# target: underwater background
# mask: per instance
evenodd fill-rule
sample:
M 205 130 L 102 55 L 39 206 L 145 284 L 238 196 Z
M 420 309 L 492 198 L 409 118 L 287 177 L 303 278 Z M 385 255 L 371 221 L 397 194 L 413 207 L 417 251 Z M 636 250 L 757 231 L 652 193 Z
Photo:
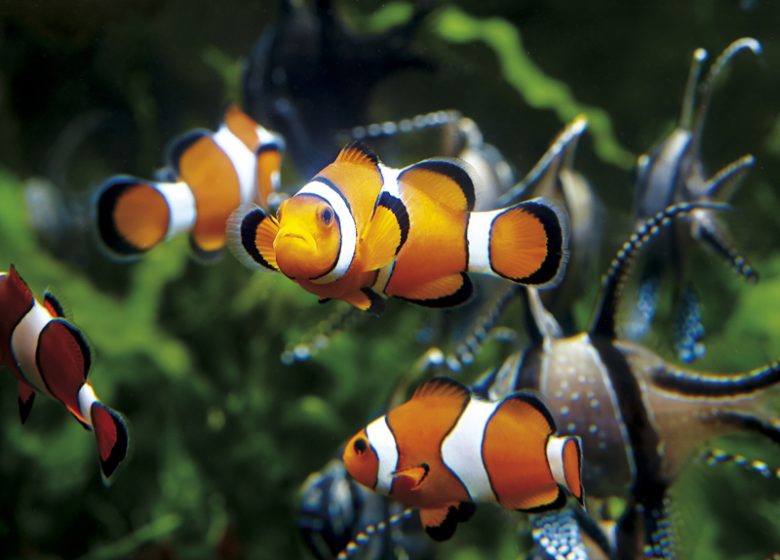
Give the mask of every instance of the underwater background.
M 112 487 L 101 485 L 92 438 L 55 402 L 41 397 L 25 427 L 20 425 L 12 375 L 4 375 L 0 417 L 0 558 L 161 559 L 307 558 L 296 529 L 297 491 L 308 474 L 322 467 L 352 433 L 380 412 L 390 390 L 427 347 L 424 334 L 438 312 L 391 301 L 382 318 L 366 317 L 309 360 L 285 365 L 279 357 L 342 303 L 325 305 L 281 276 L 251 273 L 229 254 L 207 267 L 193 260 L 183 236 L 165 244 L 135 263 L 114 263 L 99 250 L 91 229 L 90 201 L 97 184 L 117 172 L 147 176 L 162 163 L 168 141 L 191 128 L 215 128 L 228 102 L 241 97 L 241 68 L 258 38 L 279 18 L 277 3 L 227 0 L 218 4 L 172 0 L 34 2 L 2 0 L 0 4 L 0 271 L 13 263 L 38 295 L 48 286 L 61 300 L 95 351 L 91 382 L 104 401 L 123 413 L 130 424 L 132 455 Z M 758 160 L 732 199 L 734 210 L 724 216 L 735 239 L 762 277 L 757 286 L 746 284 L 703 249 L 696 254 L 695 279 L 703 301 L 708 353 L 695 367 L 717 371 L 747 370 L 780 355 L 780 4 L 766 0 L 692 0 L 685 2 L 460 1 L 436 3 L 409 45 L 427 67 L 391 72 L 365 93 L 367 122 L 398 119 L 441 109 L 455 109 L 473 119 L 521 175 L 530 169 L 564 124 L 583 112 L 591 122 L 575 161 L 605 205 L 601 272 L 632 229 L 633 162 L 675 126 L 693 49 L 704 46 L 714 56 L 736 37 L 752 36 L 764 45 L 761 57 L 738 56 L 718 84 L 704 133 L 703 160 L 711 172 L 748 151 Z M 766 558 L 780 550 L 780 482 L 728 467 L 712 468 L 693 462 L 674 485 L 675 519 L 684 558 Z M 524 558 L 530 541 L 521 516 L 484 506 L 450 541 L 437 547 L 441 559 Z M 358 33 L 380 33 L 410 16 L 411 2 L 344 1 L 336 3 L 340 16 Z M 717 441 L 719 446 L 780 467 L 780 450 L 747 435 Z M 388 141 L 373 146 L 388 165 L 399 166 L 437 154 L 431 144 L 396 146 Z M 516 349 L 512 343 L 493 341 L 461 375 L 466 383 Z M 596 276 L 583 289 L 574 311 L 580 329 L 588 322 L 600 284 Z M 643 342 L 669 360 L 675 357 L 661 326 Z M 293 190 L 307 179 L 286 158 L 282 184 Z M 522 330 L 519 305 L 504 314 L 502 323 Z

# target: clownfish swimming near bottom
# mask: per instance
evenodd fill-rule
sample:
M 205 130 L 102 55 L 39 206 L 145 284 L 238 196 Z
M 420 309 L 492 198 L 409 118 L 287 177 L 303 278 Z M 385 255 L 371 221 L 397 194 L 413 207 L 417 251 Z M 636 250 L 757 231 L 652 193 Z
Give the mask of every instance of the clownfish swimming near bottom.
M 18 402 L 22 424 L 26 421 L 31 410 L 36 392 L 44 393 L 61 402 L 86 429 L 94 431 L 96 437 L 101 471 L 104 481 L 108 481 L 128 452 L 128 436 L 124 421 L 118 413 L 101 403 L 87 379 L 91 361 L 89 348 L 81 332 L 63 317 L 61 306 L 49 293 L 45 294 L 43 303 L 37 300 L 12 265 L 9 272 L 0 272 L 0 364 L 8 368 L 18 379 Z
M 469 520 L 475 509 L 474 502 L 494 502 L 507 509 L 536 512 L 559 508 L 565 504 L 567 491 L 582 505 L 584 500 L 581 478 L 581 446 L 579 436 L 558 437 L 552 416 L 539 398 L 530 393 L 518 392 L 496 402 L 475 398 L 466 387 L 448 378 L 434 378 L 418 387 L 410 400 L 369 424 L 347 443 L 343 456 L 346 469 L 357 482 L 410 506 L 419 508 L 421 521 L 427 533 L 435 540 L 446 540 L 453 535 L 458 522 Z

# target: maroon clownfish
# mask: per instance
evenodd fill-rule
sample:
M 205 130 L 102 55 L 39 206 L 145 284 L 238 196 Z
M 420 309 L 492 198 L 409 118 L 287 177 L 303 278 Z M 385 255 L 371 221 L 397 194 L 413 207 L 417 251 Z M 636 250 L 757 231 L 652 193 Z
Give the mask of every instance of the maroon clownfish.
M 452 536 L 459 522 L 467 520 L 475 510 L 475 502 L 493 502 L 505 508 L 527 512 L 538 512 L 562 507 L 569 493 L 582 505 L 584 499 L 581 481 L 581 445 L 579 436 L 557 437 L 554 420 L 543 403 L 532 393 L 517 392 L 497 402 L 479 399 L 459 383 L 448 378 L 434 378 L 418 387 L 411 399 L 374 421 L 352 437 L 345 447 L 343 459 L 347 471 L 360 484 L 419 509 L 422 523 L 429 535 L 436 540 L 445 540 Z
M 0 272 L 0 364 L 9 369 L 18 379 L 18 402 L 22 424 L 28 419 L 37 392 L 41 392 L 61 402 L 86 429 L 94 431 L 97 443 L 101 472 L 107 483 L 127 454 L 129 440 L 124 420 L 119 414 L 102 403 L 87 380 L 91 360 L 89 347 L 81 332 L 63 317 L 61 306 L 49 293 L 45 294 L 43 303 L 37 300 L 12 265 L 9 272 Z
M 216 132 L 197 130 L 184 135 L 172 143 L 169 155 L 171 182 L 152 181 L 121 175 L 110 178 L 99 188 L 96 197 L 96 218 L 99 237 L 110 252 L 117 257 L 130 257 L 138 255 L 181 232 L 189 232 L 192 246 L 197 256 L 207 259 L 218 255 L 225 245 L 226 220 L 237 207 L 250 202 L 266 207 L 279 186 L 279 174 L 284 146 L 281 137 L 259 125 L 235 105 L 231 105 L 226 112 L 223 124 Z
M 562 276 L 567 258 L 568 222 L 565 213 L 547 199 L 534 199 L 506 208 L 483 212 L 475 212 L 475 181 L 464 162 L 446 159 L 426 160 L 399 170 L 386 167 L 366 147 L 354 142 L 343 149 L 334 162 L 326 167 L 299 191 L 280 205 L 275 218 L 262 208 L 240 208 L 231 218 L 229 248 L 247 265 L 281 272 L 323 300 L 339 298 L 363 310 L 380 311 L 386 295 L 431 307 L 451 307 L 465 302 L 474 290 L 467 273 L 474 272 L 503 277 L 513 282 L 540 287 L 553 287 Z

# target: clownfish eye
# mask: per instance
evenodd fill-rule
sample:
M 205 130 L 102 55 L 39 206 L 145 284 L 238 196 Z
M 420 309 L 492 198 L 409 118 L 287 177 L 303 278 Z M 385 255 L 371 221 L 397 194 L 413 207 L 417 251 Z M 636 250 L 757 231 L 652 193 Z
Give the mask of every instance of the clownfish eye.
M 358 438 L 354 443 L 354 451 L 358 454 L 363 454 L 367 449 L 367 444 L 366 440 L 362 438 Z
M 320 212 L 319 216 L 324 225 L 330 225 L 333 219 L 333 210 L 329 207 L 324 207 Z

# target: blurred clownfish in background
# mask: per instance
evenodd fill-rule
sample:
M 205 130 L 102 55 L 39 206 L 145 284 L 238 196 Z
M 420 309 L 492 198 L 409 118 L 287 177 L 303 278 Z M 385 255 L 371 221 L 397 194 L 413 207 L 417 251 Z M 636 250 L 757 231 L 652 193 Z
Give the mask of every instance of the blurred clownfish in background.
M 446 540 L 452 536 L 459 522 L 468 520 L 475 510 L 475 502 L 492 502 L 508 509 L 530 512 L 538 512 L 563 507 L 568 492 L 582 505 L 584 500 L 581 478 L 581 444 L 578 436 L 557 437 L 553 419 L 544 404 L 533 394 L 521 392 L 515 393 L 495 403 L 474 397 L 467 388 L 450 378 L 434 378 L 418 387 L 410 400 L 369 424 L 348 442 L 343 453 L 343 461 L 348 472 L 360 484 L 420 510 L 420 518 L 427 533 L 435 540 Z
M 81 332 L 64 318 L 61 307 L 51 294 L 45 292 L 43 304 L 38 301 L 12 265 L 9 272 L 0 272 L 0 364 L 8 368 L 18 379 L 18 402 L 22 424 L 29 417 L 36 392 L 41 392 L 61 402 L 86 429 L 94 431 L 97 442 L 98 452 L 103 480 L 107 483 L 118 466 L 126 457 L 128 449 L 128 435 L 124 421 L 118 413 L 101 403 L 87 379 L 91 361 L 89 347 Z
M 538 198 L 506 208 L 475 213 L 475 182 L 463 162 L 446 159 L 426 160 L 399 170 L 384 166 L 373 153 L 357 142 L 344 147 L 336 159 L 295 194 L 280 205 L 275 218 L 262 208 L 241 207 L 230 219 L 229 246 L 244 264 L 281 272 L 324 300 L 341 299 L 360 309 L 380 312 L 385 296 L 392 296 L 430 307 L 451 307 L 467 301 L 473 289 L 467 272 L 485 273 L 536 287 L 553 287 L 564 271 L 567 258 L 568 226 L 566 215 L 551 202 Z
M 137 256 L 181 232 L 190 232 L 191 243 L 196 255 L 205 260 L 216 257 L 224 247 L 226 223 L 231 213 L 242 204 L 255 203 L 266 208 L 270 199 L 279 188 L 279 174 L 284 146 L 281 137 L 259 125 L 236 106 L 232 104 L 226 112 L 223 123 L 216 132 L 195 130 L 174 141 L 169 152 L 170 182 L 149 181 L 129 176 L 116 176 L 109 179 L 98 189 L 96 200 L 96 222 L 99 236 L 110 252 L 117 257 Z

